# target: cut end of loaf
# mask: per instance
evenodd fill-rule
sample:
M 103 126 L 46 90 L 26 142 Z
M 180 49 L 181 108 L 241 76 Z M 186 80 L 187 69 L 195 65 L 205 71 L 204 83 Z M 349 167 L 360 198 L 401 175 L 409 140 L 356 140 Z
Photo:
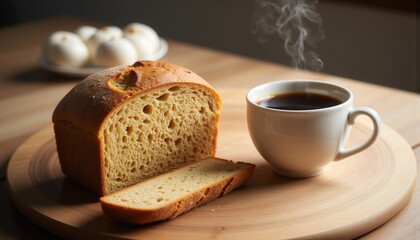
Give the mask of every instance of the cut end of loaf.
M 204 204 L 228 193 L 241 185 L 251 177 L 255 167 L 254 165 L 245 163 L 235 163 L 226 160 L 214 158 L 207 158 L 138 184 L 101 198 L 101 204 L 105 214 L 114 219 L 127 223 L 138 224 L 174 218 L 183 213 Z
M 104 123 L 102 129 L 103 144 L 106 193 L 110 193 L 168 171 L 189 162 L 205 157 L 214 156 L 216 143 L 217 125 L 219 115 L 217 102 L 207 89 L 195 84 L 167 84 L 151 90 L 146 93 L 131 98 L 112 112 Z

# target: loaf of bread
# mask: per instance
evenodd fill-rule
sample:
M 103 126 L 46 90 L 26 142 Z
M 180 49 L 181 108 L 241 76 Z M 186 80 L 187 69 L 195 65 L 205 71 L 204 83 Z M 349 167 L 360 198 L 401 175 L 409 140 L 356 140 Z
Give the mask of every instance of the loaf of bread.
M 103 212 L 109 217 L 118 221 L 131 224 L 141 224 L 174 218 L 190 210 L 207 203 L 217 198 L 225 195 L 241 185 L 251 177 L 255 169 L 255 165 L 247 163 L 233 163 L 235 162 L 214 158 L 208 158 L 197 162 L 190 164 L 167 173 L 105 196 L 100 199 Z
M 110 69 L 91 75 L 77 85 L 60 101 L 53 114 L 53 120 L 58 154 L 62 171 L 68 177 L 101 195 L 105 195 L 184 165 L 189 162 L 215 155 L 216 142 L 221 101 L 219 96 L 207 82 L 190 70 L 171 64 L 159 62 L 141 61 L 129 66 L 123 66 Z

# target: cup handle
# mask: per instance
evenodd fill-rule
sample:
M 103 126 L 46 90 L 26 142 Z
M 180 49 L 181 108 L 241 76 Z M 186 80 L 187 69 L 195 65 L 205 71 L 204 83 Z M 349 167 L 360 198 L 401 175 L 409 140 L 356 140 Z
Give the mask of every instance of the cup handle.
M 360 115 L 364 115 L 368 116 L 371 120 L 373 124 L 373 131 L 369 139 L 365 142 L 356 146 L 346 149 L 343 148 L 344 143 L 342 143 L 338 153 L 335 159 L 335 161 L 341 160 L 352 155 L 360 152 L 364 150 L 373 144 L 379 135 L 381 128 L 381 121 L 379 116 L 376 111 L 370 108 L 366 107 L 357 107 L 359 108 L 354 108 L 349 112 L 347 122 L 351 125 L 355 124 L 355 119 Z

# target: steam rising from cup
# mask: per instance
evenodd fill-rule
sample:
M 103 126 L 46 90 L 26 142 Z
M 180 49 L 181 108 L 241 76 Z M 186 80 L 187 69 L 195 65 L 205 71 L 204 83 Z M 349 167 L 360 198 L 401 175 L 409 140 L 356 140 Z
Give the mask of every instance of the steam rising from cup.
M 277 34 L 284 42 L 284 50 L 292 59 L 291 64 L 297 68 L 302 68 L 319 71 L 324 66 L 322 61 L 317 53 L 308 49 L 308 47 L 314 47 L 315 43 L 323 38 L 321 28 L 322 20 L 320 16 L 316 11 L 317 0 L 256 0 L 256 7 L 255 9 L 252 33 L 256 34 L 259 42 L 266 42 L 269 35 Z

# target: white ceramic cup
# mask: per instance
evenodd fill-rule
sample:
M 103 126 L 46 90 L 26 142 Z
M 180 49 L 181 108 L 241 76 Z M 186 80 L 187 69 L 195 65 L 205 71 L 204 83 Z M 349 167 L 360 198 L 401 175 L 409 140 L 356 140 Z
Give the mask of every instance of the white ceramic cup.
M 351 91 L 341 86 L 321 81 L 300 79 L 298 80 L 284 80 L 262 84 L 251 89 L 247 94 L 247 118 L 249 131 L 254 144 L 259 152 L 272 166 L 275 172 L 281 175 L 300 178 L 316 176 L 323 172 L 328 163 L 346 158 L 367 148 L 373 144 L 379 135 L 381 124 L 379 115 L 372 108 L 362 107 L 353 108 L 353 95 Z M 342 102 L 334 106 L 311 110 L 282 110 L 260 106 L 258 102 L 264 98 L 287 93 L 312 93 L 330 96 Z M 343 149 L 349 135 L 351 126 L 358 115 L 366 115 L 372 120 L 373 130 L 369 139 L 359 145 L 347 149 Z

